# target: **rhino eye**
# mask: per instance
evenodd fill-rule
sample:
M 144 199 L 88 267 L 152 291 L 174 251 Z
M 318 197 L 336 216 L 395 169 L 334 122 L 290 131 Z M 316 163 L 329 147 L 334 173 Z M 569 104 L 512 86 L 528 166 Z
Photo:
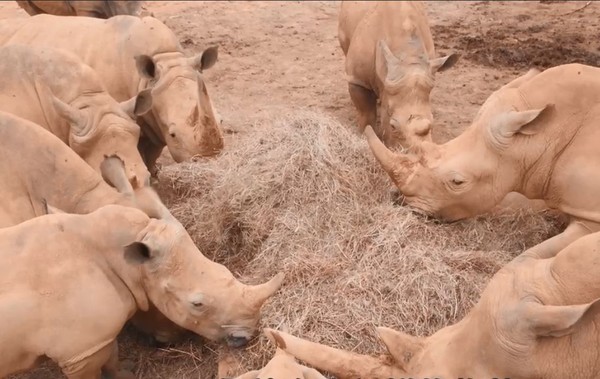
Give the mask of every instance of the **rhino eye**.
M 453 190 L 457 190 L 464 186 L 464 185 L 467 181 L 462 175 L 456 174 L 451 177 L 451 178 L 448 182 L 448 187 Z
M 194 307 L 199 308 L 200 308 L 204 305 L 203 302 L 199 301 L 192 301 L 191 303 Z

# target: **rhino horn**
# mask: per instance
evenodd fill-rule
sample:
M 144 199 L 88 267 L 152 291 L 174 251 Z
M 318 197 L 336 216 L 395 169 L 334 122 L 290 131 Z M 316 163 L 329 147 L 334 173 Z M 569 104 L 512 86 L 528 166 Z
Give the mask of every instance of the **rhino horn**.
M 383 168 L 390 176 L 396 185 L 401 189 L 408 181 L 408 179 L 414 170 L 415 160 L 411 155 L 403 154 L 397 154 L 389 150 L 381 141 L 377 136 L 369 124 L 365 129 L 364 133 L 367 139 L 369 146 L 375 157 L 379 162 Z
M 133 196 L 134 191 L 131 184 L 128 179 L 125 170 L 124 163 L 121 158 L 115 155 L 106 156 L 100 167 L 101 172 L 103 179 L 117 189 L 120 193 Z
M 301 339 L 286 333 L 265 328 L 264 332 L 273 336 L 278 335 L 283 342 L 284 346 L 280 348 L 297 358 L 322 371 L 326 371 L 341 379 L 349 378 L 371 378 L 375 377 L 384 378 L 398 378 L 405 377 L 407 374 L 399 368 L 386 363 L 384 359 L 349 352 Z
M 66 119 L 71 126 L 74 135 L 78 136 L 82 136 L 86 135 L 89 131 L 88 124 L 88 118 L 84 112 L 62 101 L 56 97 L 52 95 L 52 100 L 54 107 L 58 113 L 62 118 Z
M 285 276 L 283 273 L 279 273 L 267 282 L 259 285 L 253 286 L 249 286 L 249 290 L 251 306 L 256 309 L 259 310 L 263 303 L 270 297 L 279 289 L 283 282 Z

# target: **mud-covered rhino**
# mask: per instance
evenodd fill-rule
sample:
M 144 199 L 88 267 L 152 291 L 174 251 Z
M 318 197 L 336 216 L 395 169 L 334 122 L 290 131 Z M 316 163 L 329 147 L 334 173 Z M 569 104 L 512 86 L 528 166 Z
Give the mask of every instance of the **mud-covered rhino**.
M 581 379 L 599 378 L 598 351 L 600 344 L 600 331 L 597 327 L 600 319 L 600 232 L 579 238 L 554 256 L 540 259 L 535 247 L 525 252 L 496 273 L 483 292 L 479 301 L 462 320 L 427 337 L 416 337 L 385 327 L 376 329 L 392 358 L 361 355 L 301 339 L 282 332 L 266 330 L 279 336 L 283 341 L 284 350 L 314 367 L 334 374 L 338 379 L 425 378 L 453 379 L 460 378 L 558 379 L 570 377 Z
M 163 23 L 153 17 L 116 16 L 106 20 L 86 17 L 65 17 L 41 14 L 30 18 L 0 20 L 0 45 L 23 44 L 34 46 L 59 48 L 72 52 L 96 71 L 110 95 L 120 102 L 128 100 L 144 89 L 151 89 L 153 102 L 151 110 L 138 119 L 142 132 L 139 146 L 140 152 L 152 174 L 156 172 L 155 164 L 165 144 L 176 163 L 187 160 L 195 156 L 212 156 L 219 153 L 223 147 L 223 139 L 220 127 L 220 119 L 214 110 L 202 72 L 215 64 L 217 60 L 217 47 L 210 47 L 193 57 L 186 57 L 176 35 Z
M 85 64 L 76 55 L 58 49 L 21 45 L 0 46 L 0 76 L 1 80 L 0 93 L 0 110 L 11 113 L 40 125 L 51 132 L 68 145 L 91 166 L 98 172 L 105 156 L 118 155 L 124 163 L 129 180 L 134 187 L 150 185 L 150 174 L 137 148 L 140 136 L 140 128 L 132 119 L 147 112 L 153 104 L 150 90 L 145 90 L 127 101 L 119 104 L 107 93 L 94 70 Z
M 377 134 L 389 147 L 400 144 L 406 147 L 422 141 L 431 141 L 431 130 L 433 119 L 430 101 L 430 94 L 434 85 L 435 73 L 450 68 L 457 62 L 459 55 L 453 54 L 443 57 L 436 57 L 433 39 L 431 34 L 424 3 L 415 1 L 343 1 L 340 8 L 338 34 L 340 45 L 346 57 L 345 66 L 349 91 L 352 101 L 358 112 L 358 122 L 361 133 L 368 124 L 375 128 Z M 377 126 L 377 104 L 380 100 L 380 126 Z
M 450 221 L 462 219 L 486 212 L 497 204 L 510 192 L 518 192 L 531 199 L 543 199 L 549 207 L 563 212 L 571 217 L 571 223 L 564 232 L 537 246 L 539 256 L 552 255 L 582 235 L 600 230 L 600 177 L 597 170 L 600 165 L 600 149 L 596 148 L 600 141 L 600 69 L 579 64 L 567 64 L 542 71 L 532 70 L 494 92 L 484 103 L 470 127 L 458 137 L 440 146 L 425 142 L 411 148 L 408 153 L 394 153 L 384 146 L 369 127 L 365 131 L 373 153 L 404 196 L 405 203 L 428 214 Z

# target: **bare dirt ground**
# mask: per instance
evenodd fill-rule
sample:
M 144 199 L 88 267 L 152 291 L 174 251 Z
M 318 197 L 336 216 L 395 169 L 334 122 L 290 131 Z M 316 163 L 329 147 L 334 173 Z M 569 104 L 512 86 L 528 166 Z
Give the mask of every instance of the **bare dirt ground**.
M 266 121 L 300 109 L 308 109 L 329 114 L 351 129 L 354 125 L 355 113 L 348 96 L 343 69 L 343 55 L 337 41 L 337 24 L 338 2 L 150 2 L 148 9 L 175 31 L 186 50 L 191 54 L 211 45 L 219 45 L 219 60 L 216 66 L 205 73 L 212 99 L 224 119 L 228 149 L 234 149 L 237 143 Z M 478 108 L 492 91 L 532 67 L 545 68 L 566 63 L 577 62 L 598 66 L 600 62 L 600 4 L 593 2 L 583 9 L 587 2 L 479 2 L 433 2 L 428 4 L 431 26 L 439 56 L 456 50 L 464 55 L 455 68 L 437 75 L 436 87 L 432 95 L 435 119 L 434 140 L 443 142 L 459 134 L 469 123 Z M 194 339 L 167 349 L 156 349 L 145 338 L 129 330 L 121 339 L 121 355 L 135 363 L 135 371 L 139 378 L 209 378 L 215 376 L 217 355 L 212 344 L 200 346 Z M 15 2 L 0 2 L 0 18 L 29 17 Z M 50 378 L 60 376 L 52 365 L 46 365 L 22 378 Z M 160 160 L 166 166 L 172 162 L 166 153 Z

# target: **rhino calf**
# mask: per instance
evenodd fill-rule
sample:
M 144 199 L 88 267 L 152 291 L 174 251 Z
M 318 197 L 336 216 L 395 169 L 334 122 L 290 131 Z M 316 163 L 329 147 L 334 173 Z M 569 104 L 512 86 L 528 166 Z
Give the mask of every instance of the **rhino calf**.
M 377 99 L 381 101 L 380 112 L 381 127 L 375 129 L 377 134 L 389 147 L 399 144 L 407 146 L 417 142 L 431 140 L 431 126 L 433 119 L 430 102 L 430 94 L 434 85 L 434 76 L 437 71 L 444 71 L 456 63 L 460 56 L 453 54 L 439 58 L 435 58 L 435 49 L 424 6 L 421 2 L 381 1 L 342 1 L 340 9 L 338 31 L 339 42 L 346 57 L 345 67 L 351 99 L 358 111 L 358 122 L 361 133 L 368 124 L 375 127 L 377 123 Z
M 147 310 L 151 302 L 175 324 L 215 340 L 225 338 L 235 343 L 248 340 L 256 328 L 258 311 L 261 305 L 280 285 L 282 277 L 278 276 L 264 285 L 251 287 L 240 284 L 226 268 L 207 259 L 195 249 L 189 236 L 174 222 L 152 219 L 137 209 L 110 204 L 86 215 L 77 215 L 62 213 L 38 217 L 15 226 L 0 230 L 0 315 L 0 377 L 32 368 L 41 356 L 46 356 L 58 363 L 67 378 L 99 378 L 101 371 L 109 375 L 117 375 L 116 338 L 126 321 L 139 310 Z
M 372 151 L 404 196 L 406 204 L 436 217 L 451 221 L 462 219 L 489 211 L 511 192 L 518 192 L 530 199 L 543 200 L 549 208 L 559 210 L 570 216 L 571 222 L 564 232 L 537 246 L 536 250 L 541 257 L 551 257 L 571 242 L 583 235 L 600 230 L 600 180 L 596 171 L 600 164 L 600 150 L 596 147 L 600 142 L 600 69 L 579 64 L 566 64 L 542 71 L 532 70 L 494 92 L 484 103 L 470 126 L 458 137 L 440 146 L 425 142 L 409 149 L 408 153 L 394 153 L 383 145 L 371 128 L 366 128 L 365 133 Z
M 50 48 L 21 45 L 0 46 L 0 75 L 2 82 L 0 89 L 0 110 L 9 112 L 40 125 L 51 132 L 68 145 L 91 166 L 98 172 L 105 156 L 118 155 L 124 162 L 128 173 L 128 177 L 134 187 L 150 185 L 150 174 L 137 148 L 140 136 L 140 129 L 133 119 L 149 111 L 152 106 L 152 96 L 149 90 L 142 91 L 132 98 L 119 104 L 107 93 L 95 71 L 84 63 L 76 56 L 65 51 Z
M 118 15 L 142 16 L 142 7 L 145 1 L 129 0 L 125 1 L 113 0 L 79 1 L 70 0 L 52 1 L 17 0 L 16 3 L 30 15 L 45 14 L 49 14 L 61 16 L 85 16 L 106 19 Z
M 598 358 L 600 311 L 600 233 L 595 233 L 578 239 L 550 259 L 539 259 L 534 249 L 530 249 L 509 263 L 495 274 L 483 292 L 479 301 L 462 320 L 427 337 L 415 337 L 387 328 L 377 328 L 377 332 L 393 359 L 355 354 L 301 339 L 282 332 L 275 332 L 284 342 L 286 351 L 317 368 L 334 374 L 338 379 L 411 378 L 419 379 L 428 378 L 450 379 L 465 378 L 558 379 L 572 377 L 591 379 L 600 377 Z

